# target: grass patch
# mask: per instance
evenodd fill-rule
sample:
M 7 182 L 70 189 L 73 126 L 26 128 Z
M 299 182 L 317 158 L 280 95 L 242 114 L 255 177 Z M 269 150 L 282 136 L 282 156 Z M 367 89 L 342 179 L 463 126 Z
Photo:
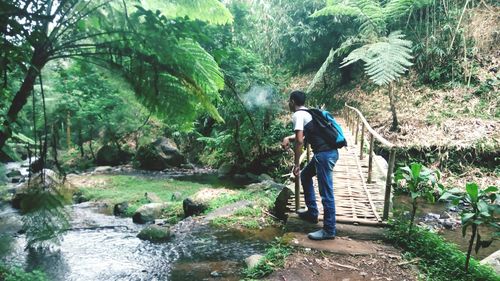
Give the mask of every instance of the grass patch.
M 179 181 L 171 179 L 155 179 L 135 176 L 115 175 L 103 175 L 101 176 L 94 176 L 93 178 L 103 183 L 98 185 L 81 187 L 80 190 L 85 197 L 91 200 L 107 202 L 112 206 L 117 203 L 126 202 L 130 203 L 125 215 L 132 216 L 137 209 L 142 205 L 151 202 L 146 198 L 145 193 L 153 193 L 165 202 L 172 202 L 172 207 L 169 206 L 164 213 L 174 212 L 176 216 L 182 209 L 182 202 L 173 201 L 173 192 L 180 192 L 183 198 L 189 197 L 197 191 L 203 188 L 212 187 L 209 185 L 183 181 Z
M 274 271 L 278 268 L 282 268 L 284 266 L 286 258 L 292 253 L 292 247 L 287 244 L 282 238 L 276 238 L 271 244 L 270 248 L 267 249 L 264 256 L 259 262 L 256 266 L 250 269 L 245 269 L 243 273 L 247 279 L 245 280 L 259 279 L 268 275 Z
M 47 281 L 49 280 L 46 276 L 42 271 L 35 270 L 31 272 L 26 272 L 20 268 L 18 267 L 9 267 L 5 265 L 1 264 L 0 265 L 0 280 L 9 281 Z
M 207 213 L 223 206 L 242 200 L 248 200 L 253 202 L 253 206 L 240 209 L 235 212 L 233 216 L 229 217 L 221 217 L 213 219 L 210 223 L 214 226 L 221 227 L 234 227 L 232 228 L 242 227 L 250 229 L 258 229 L 262 227 L 275 224 L 276 222 L 264 214 L 264 210 L 267 210 L 271 208 L 277 195 L 277 192 L 273 190 L 253 191 L 244 190 L 235 194 L 224 196 L 217 199 L 211 202 Z
M 418 265 L 419 269 L 425 274 L 426 280 L 441 281 L 447 281 L 451 280 L 458 281 L 468 281 L 472 280 L 479 281 L 500 281 L 500 276 L 495 273 L 490 267 L 479 264 L 479 262 L 471 258 L 468 275 L 464 270 L 466 254 L 458 249 L 455 244 L 447 242 L 439 235 L 418 227 L 414 227 L 411 237 L 408 239 L 408 224 L 404 222 L 396 221 L 388 234 L 388 238 L 392 243 L 406 251 L 405 256 L 409 259 L 420 258 Z

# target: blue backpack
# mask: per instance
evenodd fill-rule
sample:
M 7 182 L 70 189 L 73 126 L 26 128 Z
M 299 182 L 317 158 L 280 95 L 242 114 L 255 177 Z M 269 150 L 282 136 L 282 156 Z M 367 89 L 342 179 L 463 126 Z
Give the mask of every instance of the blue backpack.
M 333 148 L 341 148 L 347 146 L 347 143 L 345 138 L 341 127 L 330 113 L 326 111 L 319 109 L 312 108 L 312 109 L 303 110 L 311 114 L 315 126 L 319 132 L 321 137 Z

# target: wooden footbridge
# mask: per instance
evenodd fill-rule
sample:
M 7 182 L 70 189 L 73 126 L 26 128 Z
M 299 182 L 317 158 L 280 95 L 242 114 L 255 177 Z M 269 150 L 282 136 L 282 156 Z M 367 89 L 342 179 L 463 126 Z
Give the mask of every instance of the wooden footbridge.
M 342 116 L 336 116 L 337 121 L 341 124 L 349 146 L 339 150 L 339 159 L 334 168 L 333 177 L 336 212 L 336 221 L 342 223 L 354 223 L 368 225 L 385 225 L 390 214 L 392 174 L 394 169 L 395 153 L 395 146 L 373 130 L 359 110 L 346 104 Z M 305 208 L 302 188 L 297 178 L 292 188 L 298 196 L 293 197 L 289 200 L 288 207 L 290 212 L 294 212 L 298 209 Z M 375 141 L 387 148 L 390 152 L 388 164 L 373 152 Z M 314 181 L 316 192 L 317 204 L 320 211 L 320 220 L 322 220 L 323 212 L 316 179 Z M 302 159 L 309 161 L 312 153 L 308 150 L 303 154 Z

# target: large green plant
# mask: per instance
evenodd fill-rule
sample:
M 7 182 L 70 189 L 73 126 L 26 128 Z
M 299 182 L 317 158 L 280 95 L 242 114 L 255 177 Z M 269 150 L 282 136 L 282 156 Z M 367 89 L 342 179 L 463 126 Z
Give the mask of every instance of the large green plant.
M 326 7 L 314 13 L 311 17 L 332 16 L 337 21 L 355 20 L 359 26 L 358 32 L 354 34 L 346 34 L 347 38 L 337 50 L 331 52 L 324 64 L 329 64 L 333 61 L 333 57 L 340 54 L 350 53 L 343 61 L 341 67 L 347 66 L 360 60 L 365 63 L 365 72 L 376 85 L 388 85 L 402 75 L 412 64 L 411 46 L 412 42 L 404 39 L 403 33 L 399 30 L 391 31 L 390 25 L 398 19 L 432 3 L 430 0 L 392 0 L 385 2 L 377 0 L 342 0 L 338 1 L 328 0 Z M 398 125 L 394 94 L 391 87 L 389 87 L 389 96 L 393 121 L 391 129 L 396 130 Z M 321 77 L 326 69 L 325 65 L 316 75 Z M 315 77 L 312 81 L 319 81 L 319 77 Z
M 439 171 L 429 169 L 419 163 L 413 163 L 408 166 L 398 168 L 395 174 L 395 179 L 396 183 L 407 188 L 411 198 L 412 206 L 409 223 L 408 234 L 410 237 L 418 205 L 418 200 L 422 198 L 430 202 L 436 201 L 434 195 L 437 188 L 442 188 L 438 182 L 440 178 L 440 174 Z
M 23 74 L 24 79 L 9 103 L 6 116 L 0 120 L 3 126 L 0 132 L 0 149 L 12 133 L 12 124 L 25 104 L 41 71 L 49 61 L 64 58 L 80 58 L 106 64 L 110 63 L 124 73 L 134 84 L 136 92 L 150 109 L 177 122 L 181 120 L 192 119 L 196 114 L 177 114 L 194 112 L 207 111 L 217 119 L 222 120 L 212 103 L 218 99 L 218 91 L 223 88 L 223 76 L 214 59 L 193 38 L 192 34 L 182 32 L 182 24 L 198 19 L 219 23 L 230 23 L 232 18 L 228 10 L 217 0 L 162 1 L 112 0 L 85 1 L 81 0 L 55 1 L 43 1 L 19 1 L 1 2 L 2 18 L 0 25 L 2 32 L 2 42 L 0 53 L 12 59 L 0 65 L 0 72 L 4 75 L 4 79 L 8 80 L 8 68 L 19 68 Z M 4 82 L 0 92 L 4 92 Z
M 494 239 L 500 237 L 500 227 L 499 223 L 500 207 L 497 203 L 498 191 L 500 190 L 495 186 L 491 186 L 485 189 L 480 189 L 476 183 L 468 183 L 466 186 L 466 191 L 465 193 L 458 189 L 453 189 L 446 192 L 441 196 L 440 200 L 451 200 L 453 204 L 457 205 L 463 202 L 466 207 L 461 211 L 462 235 L 465 237 L 467 229 L 471 227 L 471 232 L 465 265 L 465 271 L 468 272 L 469 268 L 469 263 L 474 243 L 475 243 L 475 252 L 477 253 L 480 248 L 489 247 Z M 493 227 L 496 231 L 492 239 L 486 240 L 480 235 L 479 228 L 482 225 Z

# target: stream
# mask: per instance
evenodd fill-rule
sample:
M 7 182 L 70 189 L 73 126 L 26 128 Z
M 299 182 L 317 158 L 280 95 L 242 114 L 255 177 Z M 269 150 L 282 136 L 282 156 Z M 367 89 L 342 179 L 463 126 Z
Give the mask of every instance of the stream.
M 134 224 L 131 218 L 120 218 L 108 214 L 109 208 L 98 203 L 88 202 L 66 206 L 71 216 L 70 228 L 62 237 L 62 243 L 42 249 L 26 249 L 26 236 L 21 232 L 22 225 L 21 216 L 17 210 L 12 208 L 7 202 L 0 203 L 0 262 L 21 267 L 28 271 L 39 269 L 45 272 L 50 280 L 58 281 L 75 280 L 187 280 L 241 280 L 241 272 L 245 266 L 244 259 L 254 254 L 262 254 L 270 241 L 282 234 L 280 229 L 275 228 L 247 231 L 217 228 L 211 226 L 196 219 L 188 218 L 171 227 L 174 237 L 170 242 L 158 243 L 141 240 L 136 236 L 145 225 Z

